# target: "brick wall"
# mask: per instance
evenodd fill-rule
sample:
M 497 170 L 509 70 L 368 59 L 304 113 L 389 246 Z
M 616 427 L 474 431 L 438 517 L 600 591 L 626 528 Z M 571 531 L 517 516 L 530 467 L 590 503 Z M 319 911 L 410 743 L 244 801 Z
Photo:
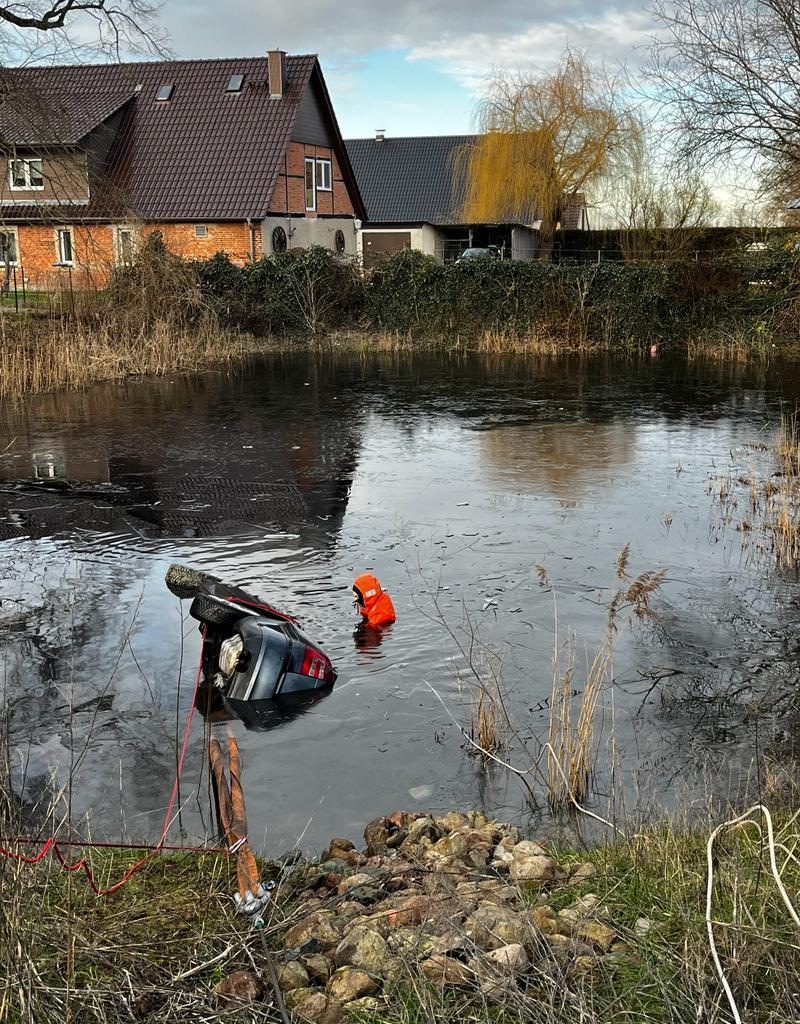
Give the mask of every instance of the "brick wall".
M 330 148 L 295 142 L 291 142 L 285 155 L 282 172 L 277 179 L 269 214 L 293 214 L 313 218 L 319 216 L 354 216 L 354 209 L 335 154 Z M 305 211 L 305 157 L 331 159 L 333 191 L 317 191 L 317 211 Z
M 56 290 L 65 279 L 71 276 L 74 288 L 102 287 L 115 264 L 115 227 L 107 224 L 87 226 L 77 225 L 72 226 L 74 264 L 70 269 L 58 266 L 56 225 L 21 225 L 17 226 L 18 277 L 25 276 L 26 286 L 34 290 Z M 224 223 L 207 222 L 207 237 L 197 238 L 194 224 L 149 224 L 132 228 L 136 237 L 141 241 L 153 230 L 160 231 L 169 249 L 184 259 L 206 259 L 222 250 L 236 263 L 243 264 L 250 259 L 250 239 L 246 222 Z M 261 224 L 254 224 L 256 259 L 262 253 Z
M 110 225 L 82 226 L 75 224 L 72 228 L 74 266 L 70 268 L 58 266 L 56 227 L 51 225 L 21 225 L 17 228 L 18 278 L 24 275 L 27 288 L 34 290 L 56 290 L 71 276 L 74 288 L 102 287 L 114 262 L 113 234 Z

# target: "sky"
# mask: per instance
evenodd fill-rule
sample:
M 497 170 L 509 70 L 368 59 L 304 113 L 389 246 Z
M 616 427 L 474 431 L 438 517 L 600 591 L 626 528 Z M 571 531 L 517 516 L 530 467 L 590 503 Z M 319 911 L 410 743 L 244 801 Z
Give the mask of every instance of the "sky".
M 594 62 L 638 64 L 653 25 L 640 0 L 608 4 L 600 0 L 413 0 L 283 0 L 166 0 L 160 14 L 177 57 L 252 56 L 277 47 L 291 53 L 318 52 L 344 137 L 372 136 L 378 127 L 391 135 L 464 133 L 472 128 L 474 107 L 483 81 L 493 68 L 550 67 L 567 46 L 585 51 Z

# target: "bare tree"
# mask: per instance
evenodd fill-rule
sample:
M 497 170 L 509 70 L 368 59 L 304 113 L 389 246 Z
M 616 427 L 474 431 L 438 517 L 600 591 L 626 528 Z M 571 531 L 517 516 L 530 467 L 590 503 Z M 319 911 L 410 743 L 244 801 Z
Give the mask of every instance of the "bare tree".
M 697 239 L 719 216 L 720 210 L 708 182 L 700 169 L 688 161 L 671 159 L 653 141 L 654 135 L 643 128 L 638 143 L 629 148 L 629 161 L 620 170 L 609 191 L 608 206 L 620 231 L 620 246 L 627 260 L 684 259 L 696 246 Z
M 528 72 L 513 74 L 499 72 L 490 84 L 486 97 L 478 106 L 477 121 L 481 133 L 475 146 L 469 146 L 457 171 L 465 172 L 465 199 L 462 217 L 466 222 L 507 221 L 529 223 L 540 221 L 540 255 L 549 255 L 560 213 L 578 196 L 594 189 L 612 170 L 637 136 L 639 126 L 626 107 L 618 85 L 595 71 L 584 57 L 567 51 L 552 74 L 541 76 Z
M 159 5 L 148 0 L 27 0 L 19 3 L 0 5 L 0 61 L 16 65 L 48 59 L 62 59 L 83 60 L 100 55 L 119 59 L 126 54 L 143 53 L 163 54 L 167 39 L 158 24 Z
M 766 180 L 774 187 L 776 174 L 795 173 L 800 161 L 800 6 L 796 0 L 652 0 L 652 10 L 661 28 L 653 45 L 645 74 L 657 85 L 666 109 L 671 131 L 682 152 L 700 156 L 707 165 L 734 162 L 772 173 Z

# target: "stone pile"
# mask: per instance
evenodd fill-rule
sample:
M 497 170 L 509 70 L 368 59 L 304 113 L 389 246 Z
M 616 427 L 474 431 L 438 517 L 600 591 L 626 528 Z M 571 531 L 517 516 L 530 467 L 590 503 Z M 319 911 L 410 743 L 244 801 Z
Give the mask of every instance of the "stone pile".
M 283 936 L 278 974 L 285 1001 L 295 1020 L 323 1024 L 339 1024 L 346 1007 L 376 1009 L 402 976 L 425 977 L 433 987 L 472 989 L 501 1002 L 512 992 L 523 992 L 534 976 L 547 969 L 574 974 L 589 971 L 599 958 L 630 956 L 595 895 L 565 899 L 565 891 L 579 885 L 585 891 L 596 870 L 591 863 L 576 864 L 566 871 L 542 844 L 521 839 L 516 827 L 489 821 L 479 813 L 433 815 L 399 812 L 372 822 L 365 828 L 366 849 L 359 853 L 348 839 L 333 839 L 319 863 L 298 865 L 291 878 L 300 881 L 304 895 L 288 909 L 292 921 Z M 556 912 L 550 902 L 568 906 Z

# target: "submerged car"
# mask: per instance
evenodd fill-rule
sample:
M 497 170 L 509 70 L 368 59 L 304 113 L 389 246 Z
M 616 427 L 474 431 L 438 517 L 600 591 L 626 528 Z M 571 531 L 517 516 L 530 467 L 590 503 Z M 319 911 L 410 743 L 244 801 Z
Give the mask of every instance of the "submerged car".
M 199 622 L 203 637 L 202 668 L 205 690 L 199 702 L 201 710 L 222 707 L 251 728 L 267 728 L 297 714 L 329 693 L 335 684 L 337 674 L 329 657 L 302 629 L 297 620 L 240 588 L 226 584 L 214 577 L 179 565 L 172 565 L 165 580 L 169 589 L 179 597 L 192 599 L 190 615 Z

